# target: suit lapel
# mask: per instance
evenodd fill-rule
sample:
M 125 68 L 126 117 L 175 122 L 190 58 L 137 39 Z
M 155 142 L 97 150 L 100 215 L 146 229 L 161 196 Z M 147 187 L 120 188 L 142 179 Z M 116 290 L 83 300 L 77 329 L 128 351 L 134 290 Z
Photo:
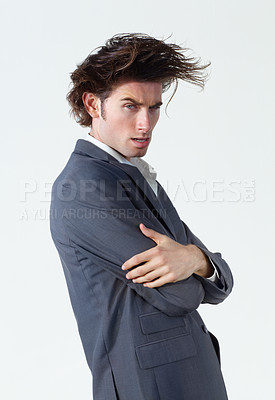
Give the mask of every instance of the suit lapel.
M 169 208 L 165 207 L 165 198 L 166 194 L 158 183 L 158 196 L 156 196 L 154 192 L 142 174 L 137 167 L 133 166 L 127 164 L 119 163 L 119 165 L 116 164 L 116 166 L 123 170 L 128 175 L 131 180 L 131 184 L 133 184 L 147 206 L 171 236 L 174 237 L 174 233 L 173 225 L 168 215 L 166 215 L 170 212 Z M 131 187 L 128 188 L 131 190 Z
M 85 153 L 92 157 L 108 162 L 126 173 L 130 179 L 131 183 L 130 185 L 126 183 L 125 184 L 131 191 L 131 184 L 133 184 L 147 206 L 167 231 L 175 238 L 175 231 L 172 222 L 167 214 L 171 211 L 171 206 L 173 207 L 166 193 L 160 184 L 158 182 L 158 196 L 156 196 L 154 192 L 142 174 L 136 166 L 124 163 L 121 163 L 115 158 L 108 153 L 87 140 L 79 139 L 78 140 L 75 147 L 75 152 Z

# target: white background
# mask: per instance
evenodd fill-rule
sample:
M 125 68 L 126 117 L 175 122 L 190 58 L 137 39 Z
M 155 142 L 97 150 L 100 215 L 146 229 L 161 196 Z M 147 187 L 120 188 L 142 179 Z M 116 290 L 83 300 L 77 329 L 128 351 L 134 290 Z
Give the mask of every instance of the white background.
M 97 46 L 117 32 L 144 32 L 162 39 L 172 34 L 170 40 L 190 47 L 204 62 L 211 61 L 211 75 L 204 92 L 183 83 L 168 108 L 168 118 L 164 113 L 154 132 L 154 139 L 145 158 L 158 172 L 158 179 L 167 190 L 182 218 L 212 251 L 220 251 L 231 266 L 235 280 L 234 290 L 229 298 L 219 306 L 201 305 L 200 311 L 209 329 L 218 336 L 222 350 L 222 367 L 230 400 L 275 399 L 274 380 L 274 172 L 274 1 L 235 0 L 151 1 L 52 1 L 27 0 L 23 1 L 2 1 L 1 10 L 1 151 L 2 194 L 1 309 L 1 379 L 0 398 L 7 400 L 62 400 L 91 399 L 91 380 L 74 319 L 60 262 L 50 237 L 48 214 L 51 184 L 64 166 L 78 138 L 84 138 L 88 131 L 78 126 L 69 116 L 65 97 L 69 87 L 69 73 Z

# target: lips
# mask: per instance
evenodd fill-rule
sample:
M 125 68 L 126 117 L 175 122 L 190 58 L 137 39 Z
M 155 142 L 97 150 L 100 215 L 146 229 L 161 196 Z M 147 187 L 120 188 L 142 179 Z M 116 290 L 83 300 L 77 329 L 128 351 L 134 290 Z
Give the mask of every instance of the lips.
M 133 138 L 131 139 L 133 143 L 134 143 L 136 147 L 140 148 L 144 148 L 144 147 L 148 146 L 149 142 L 150 142 L 150 138 L 146 138 L 138 137 L 137 138 Z

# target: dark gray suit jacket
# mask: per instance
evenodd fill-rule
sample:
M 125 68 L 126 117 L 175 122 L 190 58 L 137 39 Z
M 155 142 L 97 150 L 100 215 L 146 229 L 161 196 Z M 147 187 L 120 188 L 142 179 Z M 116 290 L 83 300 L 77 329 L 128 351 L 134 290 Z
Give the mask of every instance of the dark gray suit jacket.
M 54 183 L 52 191 L 51 214 L 51 234 L 58 251 L 64 271 L 71 301 L 88 364 L 93 376 L 93 400 L 226 400 L 227 396 L 219 364 L 218 343 L 210 333 L 196 310 L 201 303 L 217 304 L 223 301 L 232 290 L 233 282 L 230 269 L 219 253 L 211 253 L 181 219 L 159 182 L 157 198 L 141 173 L 135 166 L 120 163 L 115 158 L 88 141 L 79 139 L 67 164 Z M 155 242 L 142 234 L 139 228 L 139 222 L 185 245 L 191 243 L 196 245 L 214 261 L 220 277 L 217 284 L 194 274 L 185 280 L 151 289 L 126 279 L 126 272 L 121 269 L 122 264 L 132 256 L 155 246 Z

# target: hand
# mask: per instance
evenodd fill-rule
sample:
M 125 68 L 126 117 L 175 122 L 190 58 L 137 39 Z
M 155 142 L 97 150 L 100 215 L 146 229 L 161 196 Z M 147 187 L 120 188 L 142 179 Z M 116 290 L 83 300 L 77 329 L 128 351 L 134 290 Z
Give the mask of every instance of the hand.
M 157 246 L 136 255 L 127 260 L 122 267 L 123 270 L 128 270 L 141 263 L 145 263 L 135 268 L 126 274 L 126 278 L 131 279 L 135 283 L 143 283 L 144 286 L 151 288 L 158 287 L 171 282 L 176 282 L 187 278 L 194 273 L 201 276 L 208 277 L 213 274 L 213 268 L 207 256 L 196 246 L 191 244 L 187 245 L 183 245 L 166 236 L 146 227 L 140 223 L 139 228 L 144 235 L 154 240 Z

